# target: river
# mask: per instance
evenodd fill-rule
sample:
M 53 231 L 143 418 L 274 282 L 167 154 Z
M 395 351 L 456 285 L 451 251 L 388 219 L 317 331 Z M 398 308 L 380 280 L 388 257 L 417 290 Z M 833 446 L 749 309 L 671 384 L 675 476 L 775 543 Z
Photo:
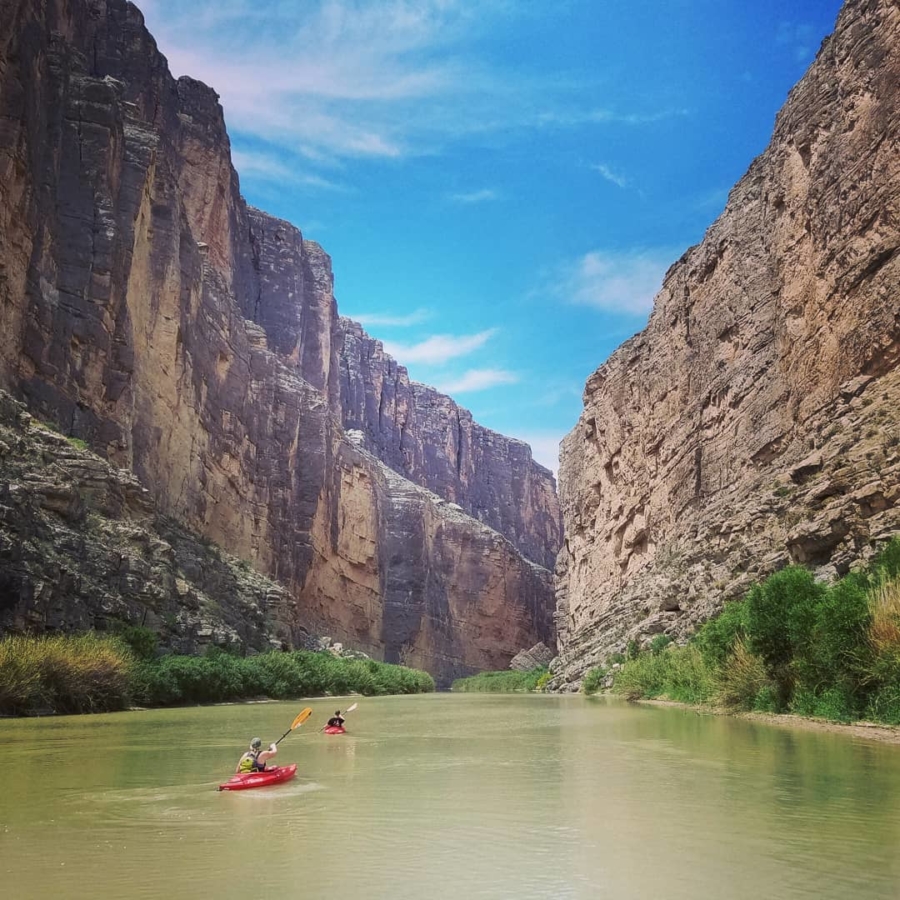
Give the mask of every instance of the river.
M 246 900 L 253 898 L 584 898 L 690 900 L 896 899 L 900 891 L 900 748 L 832 734 L 796 731 L 735 719 L 579 696 L 442 695 L 365 699 L 348 718 L 349 734 L 331 737 L 315 732 L 338 701 L 313 700 L 314 717 L 282 742 L 279 762 L 299 762 L 298 778 L 281 786 L 233 794 L 216 792 L 252 735 L 271 741 L 286 729 L 303 702 L 242 705 L 0 722 L 0 741 L 7 765 L 0 792 L 0 883 L 9 898 L 212 898 Z

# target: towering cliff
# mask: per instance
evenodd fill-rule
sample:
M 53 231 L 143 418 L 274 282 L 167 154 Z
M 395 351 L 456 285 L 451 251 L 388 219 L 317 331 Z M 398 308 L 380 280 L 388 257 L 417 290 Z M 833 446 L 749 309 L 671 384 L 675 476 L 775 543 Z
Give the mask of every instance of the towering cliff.
M 725 210 L 699 245 L 688 251 L 668 272 L 646 330 L 622 346 L 588 379 L 580 422 L 563 443 L 560 479 L 566 541 L 558 563 L 558 620 L 562 652 L 557 685 L 576 683 L 585 668 L 632 640 L 663 632 L 682 636 L 756 578 L 792 561 L 815 566 L 823 577 L 843 572 L 875 542 L 900 529 L 900 231 L 900 10 L 893 0 L 847 0 L 834 32 L 779 114 L 771 143 L 731 193 Z
M 30 409 L 138 476 L 162 515 L 173 517 L 285 586 L 297 626 L 327 632 L 375 655 L 420 664 L 441 678 L 499 664 L 536 639 L 552 640 L 552 594 L 546 566 L 559 546 L 559 520 L 551 475 L 533 463 L 526 447 L 479 428 L 454 405 L 468 462 L 449 439 L 431 448 L 438 431 L 416 405 L 412 419 L 383 405 L 376 419 L 385 434 L 406 434 L 416 465 L 396 456 L 391 441 L 347 440 L 343 425 L 371 434 L 370 410 L 357 410 L 346 373 L 363 371 L 336 313 L 330 259 L 294 227 L 245 205 L 231 161 L 222 110 L 213 90 L 187 77 L 174 80 L 136 8 L 123 0 L 0 0 L 0 385 L 26 401 Z M 485 488 L 488 482 L 511 492 L 514 504 Z M 370 390 L 363 378 L 352 385 L 359 396 Z M 452 499 L 481 522 L 448 507 Z M 356 331 L 358 349 L 369 340 Z
M 470 515 L 509 538 L 526 557 L 551 570 L 561 542 L 561 523 L 559 505 L 551 472 L 533 461 L 530 448 L 523 442 L 492 432 L 474 421 L 470 412 L 458 406 L 451 398 L 427 386 L 409 380 L 406 369 L 384 352 L 382 343 L 369 337 L 358 324 L 345 318 L 340 319 L 341 350 L 340 361 L 341 416 L 346 427 L 361 431 L 365 447 L 399 474 L 457 504 Z

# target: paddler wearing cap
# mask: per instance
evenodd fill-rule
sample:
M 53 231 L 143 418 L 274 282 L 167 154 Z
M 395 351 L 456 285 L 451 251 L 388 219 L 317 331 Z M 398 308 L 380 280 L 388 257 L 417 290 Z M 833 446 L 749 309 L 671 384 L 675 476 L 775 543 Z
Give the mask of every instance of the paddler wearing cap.
M 270 744 L 269 749 L 265 751 L 261 750 L 262 743 L 260 737 L 254 737 L 250 743 L 250 749 L 242 755 L 235 770 L 236 774 L 245 774 L 255 772 L 261 772 L 266 770 L 266 762 L 277 754 L 277 747 L 275 743 Z

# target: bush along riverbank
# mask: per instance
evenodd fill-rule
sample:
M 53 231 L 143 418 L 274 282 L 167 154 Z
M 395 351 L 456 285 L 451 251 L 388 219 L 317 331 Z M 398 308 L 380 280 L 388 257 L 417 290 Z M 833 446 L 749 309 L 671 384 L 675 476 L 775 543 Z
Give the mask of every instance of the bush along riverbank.
M 509 670 L 484 672 L 468 677 L 457 679 L 453 682 L 451 688 L 451 692 L 474 692 L 497 693 L 524 692 L 541 691 L 551 677 L 547 667 L 541 666 L 525 672 Z
M 434 691 L 434 681 L 426 672 L 367 659 L 344 659 L 322 651 L 271 652 L 243 658 L 212 647 L 204 657 L 168 655 L 157 658 L 155 636 L 145 629 L 133 628 L 116 637 L 94 634 L 43 637 L 9 636 L 0 641 L 0 715 L 24 715 L 54 712 L 61 714 L 111 711 L 137 706 L 164 706 L 231 701 L 261 697 L 280 699 L 356 693 L 367 695 L 423 693 Z
M 809 570 L 789 566 L 752 588 L 744 600 L 727 604 L 720 615 L 702 626 L 687 646 L 667 645 L 665 637 L 658 637 L 648 649 L 640 651 L 632 644 L 612 672 L 612 691 L 630 699 L 661 698 L 692 704 L 715 704 L 734 711 L 788 712 L 846 723 L 863 719 L 900 726 L 900 540 L 894 539 L 864 571 L 850 573 L 831 586 L 815 581 Z M 610 673 L 603 667 L 588 671 L 581 686 L 591 694 L 608 681 Z

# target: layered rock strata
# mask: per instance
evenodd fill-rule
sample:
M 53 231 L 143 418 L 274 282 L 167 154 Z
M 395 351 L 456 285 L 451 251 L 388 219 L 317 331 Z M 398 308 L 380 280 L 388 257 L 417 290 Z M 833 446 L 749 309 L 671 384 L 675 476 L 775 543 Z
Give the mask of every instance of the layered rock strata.
M 239 645 L 252 651 L 305 643 L 306 633 L 297 629 L 294 601 L 284 589 L 175 522 L 160 515 L 148 491 L 129 471 L 118 469 L 34 419 L 6 393 L 0 392 L 0 631 L 88 629 L 113 630 L 122 625 L 142 625 L 158 632 L 165 647 L 184 653 L 198 652 L 208 645 Z
M 395 484 L 380 462 L 345 439 L 340 372 L 352 368 L 334 300 L 330 259 L 292 227 L 244 204 L 230 157 L 222 110 L 212 89 L 189 78 L 173 79 L 137 9 L 123 0 L 0 0 L 0 305 L 0 382 L 39 416 L 88 443 L 114 464 L 134 473 L 160 510 L 284 585 L 295 606 L 290 628 L 321 631 L 377 655 L 409 656 L 440 677 L 495 664 L 538 639 L 554 640 L 548 617 L 553 601 L 546 579 L 513 546 L 546 564 L 559 542 L 551 480 L 523 448 L 485 432 L 472 442 L 474 462 L 456 473 L 459 484 L 480 485 L 479 464 L 500 481 L 505 466 L 521 463 L 521 472 L 503 474 L 519 501 L 518 512 L 474 487 L 469 508 L 510 539 L 482 540 L 484 525 L 470 518 L 452 528 L 426 524 L 428 505 L 390 501 L 415 487 Z M 397 640 L 389 595 L 435 606 L 417 594 L 437 571 L 447 600 L 442 629 L 432 629 L 425 614 Z M 421 450 L 424 466 L 399 472 L 453 500 L 444 471 L 454 449 Z M 415 550 L 428 564 L 420 571 L 410 564 L 396 535 L 418 528 L 442 532 Z M 476 610 L 492 603 L 499 625 L 487 630 Z M 371 445 L 376 457 L 390 457 L 381 445 Z M 417 521 L 387 512 L 397 506 Z M 415 438 L 424 449 L 432 437 Z
M 848 0 L 831 35 L 777 118 L 772 142 L 730 194 L 725 211 L 698 244 L 669 269 L 646 330 L 622 346 L 587 382 L 580 422 L 563 443 L 560 479 L 566 538 L 558 563 L 558 617 L 562 654 L 556 665 L 557 686 L 576 685 L 583 671 L 632 639 L 643 641 L 662 631 L 680 638 L 755 580 L 791 561 L 813 566 L 825 577 L 844 572 L 879 541 L 900 529 L 900 372 L 900 153 L 900 9 L 890 0 Z
M 340 318 L 340 384 L 341 416 L 346 427 L 361 432 L 365 448 L 401 475 L 453 502 L 483 523 L 505 535 L 529 559 L 551 570 L 561 543 L 561 516 L 552 472 L 533 461 L 529 445 L 489 430 L 475 422 L 470 412 L 433 388 L 410 380 L 406 369 L 385 352 L 382 343 L 368 336 L 357 322 Z

